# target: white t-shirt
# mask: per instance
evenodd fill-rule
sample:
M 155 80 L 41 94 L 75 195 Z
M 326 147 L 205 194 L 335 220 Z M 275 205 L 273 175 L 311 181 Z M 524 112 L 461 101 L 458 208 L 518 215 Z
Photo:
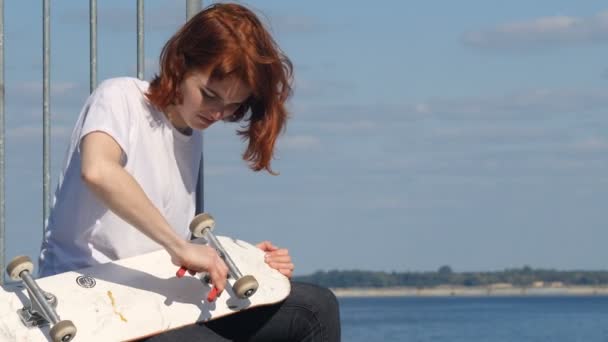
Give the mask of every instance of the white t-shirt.
M 45 276 L 132 256 L 163 248 L 109 210 L 89 189 L 81 180 L 81 160 L 79 144 L 82 138 L 89 133 L 99 131 L 109 134 L 122 148 L 122 160 L 125 170 L 133 176 L 150 199 L 179 235 L 187 239 L 189 222 L 195 213 L 195 193 L 202 147 L 201 132 L 196 130 L 189 136 L 182 134 L 172 126 L 163 113 L 155 109 L 144 96 L 149 84 L 138 79 L 125 77 L 106 80 L 89 97 L 74 128 L 63 171 L 59 180 L 40 253 L 40 275 Z

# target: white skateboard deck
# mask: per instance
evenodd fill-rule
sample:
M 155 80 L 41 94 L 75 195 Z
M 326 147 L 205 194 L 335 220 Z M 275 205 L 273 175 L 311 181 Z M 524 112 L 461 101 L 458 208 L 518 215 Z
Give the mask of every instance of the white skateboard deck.
M 227 283 L 226 290 L 213 302 L 207 302 L 207 295 L 212 286 L 200 279 L 200 275 L 177 278 L 175 274 L 177 269 L 171 262 L 168 253 L 163 250 L 106 264 L 38 279 L 38 284 L 43 291 L 51 293 L 57 297 L 57 313 L 62 320 L 71 320 L 78 330 L 73 341 L 122 341 L 146 337 L 184 326 L 221 317 L 254 307 L 278 303 L 286 298 L 290 291 L 290 282 L 286 277 L 268 266 L 264 260 L 264 253 L 256 247 L 244 241 L 218 236 L 219 240 L 243 275 L 253 275 L 259 283 L 258 291 L 247 299 L 239 299 Z M 29 301 L 28 294 L 23 285 L 5 285 L 0 292 L 0 341 L 50 341 L 49 326 L 28 328 L 21 321 L 17 313 Z M 235 280 L 230 278 L 230 286 Z

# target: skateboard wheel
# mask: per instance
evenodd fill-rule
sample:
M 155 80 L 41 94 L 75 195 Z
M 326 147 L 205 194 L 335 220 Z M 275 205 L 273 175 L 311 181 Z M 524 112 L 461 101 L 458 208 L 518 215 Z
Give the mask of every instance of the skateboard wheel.
M 257 290 L 259 285 L 256 279 L 252 275 L 247 275 L 237 280 L 233 286 L 233 289 L 238 298 L 245 299 L 251 297 Z
M 190 223 L 189 228 L 191 232 L 194 237 L 199 238 L 204 237 L 205 230 L 208 229 L 211 231 L 214 230 L 215 222 L 212 216 L 206 213 L 204 213 L 195 216 Z
M 50 330 L 50 336 L 53 342 L 67 342 L 72 340 L 76 334 L 77 329 L 76 328 L 72 321 L 68 320 L 62 320 L 53 326 Z
M 27 270 L 30 273 L 32 273 L 34 268 L 33 264 L 31 260 L 28 256 L 17 256 L 7 265 L 6 270 L 11 280 L 21 280 L 20 273 Z

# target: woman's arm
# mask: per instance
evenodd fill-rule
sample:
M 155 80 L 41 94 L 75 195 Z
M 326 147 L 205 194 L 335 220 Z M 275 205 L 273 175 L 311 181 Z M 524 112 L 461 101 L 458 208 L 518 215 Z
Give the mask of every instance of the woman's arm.
M 96 131 L 86 135 L 81 142 L 81 177 L 87 186 L 110 210 L 166 249 L 170 255 L 174 264 L 197 272 L 204 271 L 209 272 L 213 283 L 220 291 L 224 289 L 228 268 L 215 250 L 207 246 L 189 243 L 175 233 L 161 213 L 150 200 L 137 182 L 123 167 L 120 163 L 122 151 L 117 142 L 109 135 L 102 132 Z

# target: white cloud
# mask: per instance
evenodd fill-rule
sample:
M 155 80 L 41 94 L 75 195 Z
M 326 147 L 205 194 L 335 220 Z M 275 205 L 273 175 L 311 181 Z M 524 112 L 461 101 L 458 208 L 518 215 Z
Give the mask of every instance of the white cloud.
M 43 134 L 43 130 L 42 123 L 34 125 L 35 124 L 29 124 L 6 129 L 6 135 L 8 139 L 28 140 L 33 139 L 42 139 Z M 52 124 L 51 129 L 51 139 L 66 138 L 70 136 L 71 132 L 71 127 L 56 124 Z
M 205 165 L 204 170 L 205 176 L 224 176 L 236 174 L 243 171 L 241 170 L 245 168 L 241 165 L 237 166 L 231 165 Z
M 438 98 L 428 101 L 428 111 L 433 114 L 460 113 L 464 114 L 485 116 L 502 115 L 526 115 L 531 114 L 536 116 L 540 115 L 564 113 L 578 113 L 597 110 L 605 110 L 608 106 L 608 89 L 597 88 L 591 89 L 568 89 L 564 88 L 558 89 L 538 88 L 517 91 L 494 96 L 451 99 Z
M 284 136 L 281 142 L 279 142 L 279 146 L 286 149 L 308 150 L 313 149 L 319 147 L 321 143 L 319 138 L 313 136 L 299 135 L 295 135 L 293 136 Z
M 356 85 L 355 83 L 343 80 L 317 79 L 313 80 L 302 78 L 296 78 L 294 84 L 294 94 L 299 98 L 322 98 L 327 97 L 331 98 L 340 95 L 353 95 L 356 91 Z
M 591 137 L 586 139 L 581 140 L 574 143 L 573 146 L 575 149 L 589 151 L 608 151 L 608 140 L 598 137 Z
M 542 125 L 538 126 L 523 125 L 519 122 L 509 124 L 504 122 L 488 122 L 474 123 L 468 122 L 459 126 L 455 124 L 435 126 L 429 129 L 430 138 L 435 139 L 447 139 L 451 141 L 458 140 L 469 140 L 473 139 L 479 141 L 482 139 L 504 139 L 527 140 L 533 139 L 546 134 L 547 128 Z
M 158 5 L 151 3 L 144 6 L 144 20 L 145 30 L 166 31 L 171 33 L 179 28 L 186 20 L 186 8 L 183 2 L 176 2 L 170 1 Z M 277 33 L 304 33 L 315 32 L 323 28 L 313 17 L 297 14 L 286 14 L 278 13 L 270 8 L 266 9 L 258 9 L 246 3 L 244 4 L 255 12 L 264 23 Z M 100 2 L 97 11 L 99 28 L 109 28 L 115 32 L 134 31 L 135 27 L 134 23 L 136 12 L 136 6 L 130 3 L 118 5 L 106 6 Z M 70 8 L 60 13 L 61 19 L 80 27 L 87 24 L 88 14 L 88 6 L 79 8 Z M 210 5 L 206 1 L 203 6 Z
M 6 96 L 7 110 L 16 110 L 21 113 L 25 111 L 33 111 L 35 107 L 35 116 L 40 116 L 42 111 L 43 89 L 42 80 L 33 80 L 29 81 L 18 81 L 6 83 Z M 89 85 L 81 82 L 69 81 L 52 81 L 50 84 L 50 102 L 51 112 L 53 116 L 60 107 L 64 112 L 73 112 L 76 106 L 78 111 L 89 93 Z
M 186 16 L 185 7 L 181 1 L 177 6 L 173 1 L 159 6 L 144 6 L 144 22 L 146 33 L 150 30 L 169 31 L 174 31 L 185 22 Z M 134 3 L 128 3 L 125 7 L 113 5 L 108 6 L 100 1 L 97 10 L 98 29 L 103 29 L 108 28 L 115 32 L 130 32 L 136 30 L 135 22 L 136 14 L 136 7 Z M 89 10 L 88 6 L 80 7 L 72 6 L 58 14 L 61 20 L 78 27 L 88 27 Z
M 330 117 L 333 122 L 340 122 L 344 121 L 350 123 L 371 121 L 375 124 L 379 123 L 383 124 L 389 122 L 400 122 L 408 120 L 418 120 L 426 116 L 416 111 L 415 106 L 407 104 L 390 104 L 386 103 L 370 104 L 340 104 L 320 105 L 311 103 L 299 102 L 295 103 L 292 111 L 294 116 L 303 121 L 314 121 L 326 123 Z
M 42 94 L 43 88 L 42 81 L 23 81 L 25 82 L 18 83 L 14 86 L 15 90 L 20 93 L 24 92 L 33 95 L 38 95 Z M 51 96 L 63 95 L 67 94 L 78 87 L 78 83 L 74 82 L 61 82 L 55 81 L 50 83 L 50 92 Z
M 323 27 L 313 18 L 308 16 L 292 14 L 279 14 L 273 13 L 272 16 L 260 15 L 261 19 L 266 17 L 270 27 L 274 32 L 283 34 L 290 33 L 309 33 L 319 31 Z M 268 13 L 268 10 L 263 12 Z
M 322 129 L 327 131 L 334 132 L 343 132 L 364 131 L 368 131 L 376 129 L 378 125 L 374 122 L 370 120 L 354 120 L 347 122 L 324 122 L 320 123 Z
M 379 171 L 386 172 L 397 172 L 400 174 L 405 174 L 405 172 L 418 164 L 423 158 L 423 157 L 415 155 L 411 150 L 407 151 L 408 156 L 405 156 L 405 152 L 400 157 L 399 155 L 387 158 L 386 157 L 380 158 L 371 159 L 364 164 L 365 169 L 368 169 L 375 172 Z
M 462 40 L 466 45 L 479 48 L 500 49 L 525 48 L 544 46 L 568 45 L 584 43 L 595 43 L 608 41 L 608 10 L 589 17 L 554 16 L 537 18 L 532 20 L 508 23 L 487 29 L 468 32 L 463 35 Z
M 437 197 L 432 195 L 429 197 L 423 195 L 415 196 L 415 200 L 408 199 L 405 194 L 393 195 L 395 196 L 387 195 L 380 197 L 372 198 L 367 201 L 363 202 L 364 209 L 371 209 L 406 210 L 421 210 L 430 209 L 435 210 L 443 208 L 461 208 L 467 205 L 459 198 Z M 480 179 L 466 178 L 461 177 L 455 182 L 465 182 L 470 185 L 480 186 L 484 186 L 488 185 L 488 182 L 484 182 Z M 445 180 L 437 177 L 432 180 L 440 183 Z M 448 184 L 452 182 L 451 180 Z
M 425 114 L 430 112 L 430 109 L 428 104 L 424 103 L 418 103 L 420 104 L 416 104 L 414 107 L 415 112 L 422 114 Z
M 395 128 L 414 124 L 422 120 L 447 119 L 507 119 L 538 118 L 566 114 L 571 115 L 601 112 L 608 109 L 608 88 L 534 88 L 493 95 L 461 97 L 455 98 L 434 97 L 422 102 L 410 104 L 405 103 L 401 104 L 317 105 L 302 103 L 296 103 L 293 112 L 299 123 L 314 123 L 321 128 L 326 128 L 330 130 L 363 129 L 370 131 L 386 125 Z M 331 118 L 330 124 L 327 118 Z
M 369 200 L 364 206 L 370 207 L 374 209 L 398 209 L 402 210 L 411 209 L 412 205 L 405 200 L 407 199 L 395 197 L 386 197 L 384 198 L 377 198 Z

